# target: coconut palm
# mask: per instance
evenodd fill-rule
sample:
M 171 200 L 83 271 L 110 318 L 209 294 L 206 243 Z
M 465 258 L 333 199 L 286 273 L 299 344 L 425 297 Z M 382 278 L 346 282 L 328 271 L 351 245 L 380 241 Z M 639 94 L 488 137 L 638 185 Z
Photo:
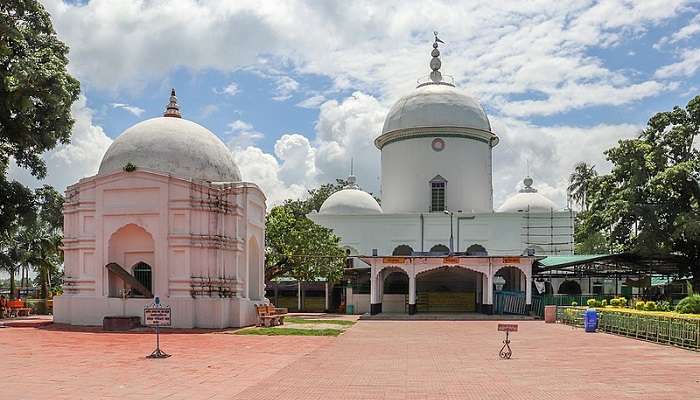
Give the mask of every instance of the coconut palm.
M 597 176 L 594 165 L 590 165 L 585 162 L 578 162 L 574 168 L 574 172 L 570 174 L 569 181 L 568 192 L 571 199 L 585 211 L 587 208 L 587 193 L 591 179 Z

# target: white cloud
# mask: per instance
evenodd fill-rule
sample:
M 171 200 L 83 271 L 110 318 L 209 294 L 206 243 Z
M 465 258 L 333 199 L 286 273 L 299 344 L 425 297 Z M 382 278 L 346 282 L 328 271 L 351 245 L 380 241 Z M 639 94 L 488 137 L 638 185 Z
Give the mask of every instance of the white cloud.
M 101 127 L 93 123 L 93 111 L 87 106 L 85 96 L 81 95 L 71 108 L 71 114 L 75 120 L 70 143 L 58 146 L 52 150 L 44 154 L 43 158 L 47 165 L 48 172 L 46 178 L 40 182 L 26 170 L 13 165 L 8 173 L 10 177 L 33 187 L 48 184 L 54 186 L 57 190 L 62 191 L 69 185 L 76 183 L 79 179 L 96 174 L 103 155 L 112 142 Z
M 276 79 L 276 83 L 275 94 L 271 99 L 278 101 L 283 101 L 291 98 L 293 93 L 298 90 L 299 86 L 298 82 L 292 78 L 288 76 L 281 76 Z
M 204 106 L 203 106 L 200 111 L 200 115 L 204 118 L 205 118 L 211 115 L 219 110 L 219 106 L 215 104 L 208 104 Z
M 229 129 L 225 132 L 234 136 L 228 142 L 229 147 L 236 148 L 245 148 L 252 145 L 256 142 L 264 137 L 264 134 L 255 130 L 252 124 L 246 122 L 241 120 L 236 120 L 226 125 Z
M 280 166 L 276 158 L 272 155 L 265 153 L 258 148 L 250 146 L 246 148 L 237 148 L 233 149 L 234 158 L 241 171 L 242 178 L 247 181 L 253 182 L 260 186 L 267 197 L 268 206 L 281 204 L 285 200 L 291 198 L 301 198 L 307 193 L 307 189 L 303 186 L 298 184 L 286 184 L 279 178 Z
M 428 73 L 427 60 L 431 31 L 422 27 L 437 26 L 447 44 L 443 49 L 443 70 L 487 103 L 492 99 L 533 92 L 541 95 L 542 108 L 565 112 L 578 104 L 562 100 L 554 94 L 559 87 L 607 87 L 606 92 L 630 102 L 646 97 L 646 91 L 628 88 L 646 87 L 654 82 L 626 77 L 624 73 L 607 67 L 601 59 L 589 55 L 588 49 L 613 46 L 687 10 L 688 0 L 649 0 L 637 2 L 623 0 L 562 2 L 496 2 L 484 0 L 455 5 L 451 2 L 337 2 L 320 7 L 314 2 L 298 1 L 281 4 L 223 0 L 160 2 L 94 0 L 84 4 L 68 4 L 58 0 L 44 0 L 59 34 L 71 47 L 71 70 L 83 81 L 97 88 L 118 89 L 142 86 L 182 67 L 192 71 L 215 70 L 227 72 L 243 68 L 287 72 L 269 74 L 275 86 L 274 100 L 287 100 L 302 87 L 298 80 L 288 74 L 315 74 L 329 78 L 331 89 L 355 89 L 378 94 L 381 99 L 390 101 L 409 90 L 416 77 Z M 600 98 L 586 105 L 610 104 Z M 499 23 L 483 24 L 485 20 Z
M 137 117 L 139 117 L 143 114 L 145 110 L 136 106 L 132 106 L 128 104 L 122 103 L 111 103 L 111 106 L 116 109 L 122 109 L 128 112 Z
M 304 108 L 317 108 L 323 103 L 327 100 L 325 96 L 321 95 L 317 95 L 310 97 L 297 103 L 296 106 Z
M 240 92 L 239 86 L 234 82 L 232 82 L 220 90 L 214 89 L 214 92 L 218 94 L 224 94 L 228 96 L 234 96 Z
M 659 78 L 669 78 L 681 76 L 689 76 L 695 73 L 700 67 L 700 48 L 696 48 L 694 49 L 689 49 L 683 50 L 680 56 L 680 61 L 661 67 L 655 72 L 655 76 Z

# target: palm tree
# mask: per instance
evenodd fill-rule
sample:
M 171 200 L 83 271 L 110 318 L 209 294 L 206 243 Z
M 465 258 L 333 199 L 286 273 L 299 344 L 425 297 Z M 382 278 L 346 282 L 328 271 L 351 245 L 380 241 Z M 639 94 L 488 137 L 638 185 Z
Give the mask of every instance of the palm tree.
M 57 269 L 61 262 L 61 253 L 59 247 L 61 243 L 61 235 L 56 230 L 43 224 L 40 219 L 36 225 L 24 230 L 22 237 L 21 247 L 23 251 L 22 264 L 26 269 L 33 268 L 37 273 L 41 297 L 44 301 L 41 305 L 40 312 L 46 312 L 47 305 L 50 298 L 50 274 Z
M 585 162 L 579 162 L 574 166 L 574 171 L 569 178 L 569 185 L 567 190 L 571 199 L 583 209 L 584 211 L 587 210 L 587 193 L 590 182 L 593 178 L 597 176 L 594 165 L 590 165 Z
M 21 262 L 21 257 L 22 253 L 17 241 L 16 231 L 6 232 L 0 239 L 0 268 L 5 270 L 9 273 L 10 279 L 10 291 L 9 296 L 13 300 L 16 292 L 16 282 L 15 277 L 17 272 L 21 270 L 22 267 Z

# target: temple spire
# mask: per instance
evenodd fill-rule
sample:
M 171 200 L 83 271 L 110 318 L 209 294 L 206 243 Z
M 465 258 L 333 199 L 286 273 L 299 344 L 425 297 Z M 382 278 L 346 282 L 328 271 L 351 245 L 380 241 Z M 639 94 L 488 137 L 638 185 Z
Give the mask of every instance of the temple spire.
M 169 102 L 163 115 L 165 117 L 172 117 L 181 118 L 181 115 L 176 95 L 174 87 L 172 88 L 170 97 Z
M 350 174 L 347 179 L 347 183 L 344 187 L 344 188 L 349 189 L 360 189 L 359 185 L 357 185 L 357 180 L 355 175 L 354 174 L 354 159 L 355 158 L 351 157 Z

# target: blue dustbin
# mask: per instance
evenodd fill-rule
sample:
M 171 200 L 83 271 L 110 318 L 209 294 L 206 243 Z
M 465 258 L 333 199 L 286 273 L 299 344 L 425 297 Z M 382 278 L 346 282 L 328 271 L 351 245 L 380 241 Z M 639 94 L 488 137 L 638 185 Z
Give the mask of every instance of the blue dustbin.
M 596 310 L 593 308 L 587 308 L 584 314 L 584 326 L 586 332 L 595 332 L 597 328 L 598 322 L 598 316 Z
M 347 304 L 346 307 L 346 314 L 350 315 L 354 314 L 354 305 L 352 304 Z

